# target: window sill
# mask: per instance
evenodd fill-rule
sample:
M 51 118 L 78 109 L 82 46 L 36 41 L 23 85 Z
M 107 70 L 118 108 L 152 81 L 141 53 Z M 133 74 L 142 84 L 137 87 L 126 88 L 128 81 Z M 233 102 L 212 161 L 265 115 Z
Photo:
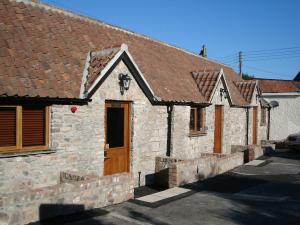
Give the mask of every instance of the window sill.
M 0 153 L 0 159 L 3 158 L 8 158 L 24 156 L 31 156 L 36 155 L 49 154 L 57 152 L 57 151 L 49 149 L 50 150 L 43 150 L 39 151 L 35 150 L 35 151 L 22 152 L 8 153 L 10 152 L 4 153 Z
M 261 128 L 262 127 L 266 126 L 266 124 L 260 124 Z
M 205 136 L 207 135 L 207 132 L 199 132 L 195 133 L 189 133 L 189 135 L 187 136 L 192 137 Z

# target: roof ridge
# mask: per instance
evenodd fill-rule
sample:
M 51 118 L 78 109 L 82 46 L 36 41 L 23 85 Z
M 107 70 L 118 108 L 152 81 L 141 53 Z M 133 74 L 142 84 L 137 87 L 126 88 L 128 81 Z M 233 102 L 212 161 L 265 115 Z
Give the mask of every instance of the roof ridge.
M 34 2 L 31 0 L 8 0 L 10 1 L 14 1 L 18 3 L 22 3 L 36 7 L 42 8 L 46 10 L 51 10 L 54 12 L 61 13 L 67 16 L 73 17 L 74 18 L 86 20 L 86 21 L 94 23 L 112 28 L 129 34 L 134 35 L 141 38 L 162 44 L 166 46 L 170 47 L 199 58 L 224 66 L 233 70 L 233 68 L 225 64 L 219 62 L 215 60 L 206 58 L 199 55 L 195 53 L 189 51 L 185 49 L 166 42 L 161 41 L 155 38 L 153 38 L 143 34 L 137 33 L 128 29 L 124 28 L 105 22 L 101 21 L 101 20 L 84 15 L 79 14 L 81 13 L 73 12 L 73 11 L 61 8 L 49 4 L 38 2 L 40 3 Z
M 294 80 L 277 79 L 265 78 L 254 78 L 254 80 L 259 80 L 257 81 L 263 80 L 278 81 L 295 82 L 298 82 Z

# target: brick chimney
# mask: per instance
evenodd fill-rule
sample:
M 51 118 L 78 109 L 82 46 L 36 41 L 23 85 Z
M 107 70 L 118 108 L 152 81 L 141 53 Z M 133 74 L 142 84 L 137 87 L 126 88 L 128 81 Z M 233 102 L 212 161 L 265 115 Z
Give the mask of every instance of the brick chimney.
M 201 50 L 199 54 L 201 56 L 207 58 L 207 50 L 205 45 L 203 45 Z

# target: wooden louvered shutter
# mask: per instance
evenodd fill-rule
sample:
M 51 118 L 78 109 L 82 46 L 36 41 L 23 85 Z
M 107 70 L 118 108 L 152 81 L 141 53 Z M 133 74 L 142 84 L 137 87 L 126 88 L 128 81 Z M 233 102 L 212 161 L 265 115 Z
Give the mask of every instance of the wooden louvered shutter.
M 26 147 L 27 146 L 41 146 L 45 145 L 45 107 L 41 107 L 23 106 L 22 115 L 22 146 Z
M 14 107 L 0 107 L 0 147 L 7 147 L 16 146 L 16 108 Z

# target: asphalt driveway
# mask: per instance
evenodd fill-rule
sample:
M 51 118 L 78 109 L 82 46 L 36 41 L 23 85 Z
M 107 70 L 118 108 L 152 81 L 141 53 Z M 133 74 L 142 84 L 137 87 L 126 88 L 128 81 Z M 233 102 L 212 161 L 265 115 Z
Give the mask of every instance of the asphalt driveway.
M 300 153 L 276 153 L 263 159 L 267 160 L 262 166 L 248 166 L 244 165 L 229 172 L 207 180 L 186 185 L 183 187 L 191 190 L 189 194 L 176 199 L 172 199 L 154 207 L 144 206 L 132 201 L 127 202 L 117 205 L 108 207 L 103 210 L 103 214 L 70 222 L 64 224 L 82 225 L 86 224 L 97 225 L 103 224 L 107 225 L 118 224 L 148 224 L 173 225 L 214 224 L 227 225 L 240 224 L 244 225 L 261 224 L 283 225 L 300 224 Z

